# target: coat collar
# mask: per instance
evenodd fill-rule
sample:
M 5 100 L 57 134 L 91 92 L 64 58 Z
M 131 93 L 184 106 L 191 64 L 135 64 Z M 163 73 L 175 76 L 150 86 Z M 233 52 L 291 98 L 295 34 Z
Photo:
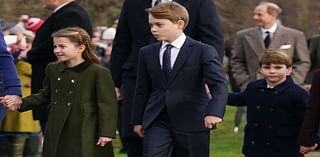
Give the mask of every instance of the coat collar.
M 64 72 L 67 70 L 69 70 L 74 72 L 79 73 L 83 71 L 92 64 L 90 61 L 86 61 L 74 67 L 70 68 L 66 67 L 64 63 L 57 63 L 59 64 L 58 67 L 59 72 L 63 73 Z
M 277 93 L 281 93 L 285 91 L 287 89 L 293 84 L 294 84 L 294 82 L 291 76 L 287 76 L 286 80 L 280 84 L 276 86 L 273 88 L 271 89 L 273 90 L 277 92 Z M 257 80 L 255 84 L 253 85 L 260 89 L 267 89 L 267 83 L 265 79 L 260 79 L 262 80 Z

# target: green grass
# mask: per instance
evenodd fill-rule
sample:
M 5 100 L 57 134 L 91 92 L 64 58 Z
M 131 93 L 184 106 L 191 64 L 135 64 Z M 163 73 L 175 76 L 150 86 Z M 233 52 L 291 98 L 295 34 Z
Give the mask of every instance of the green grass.
M 234 117 L 235 109 L 237 108 L 233 107 L 227 107 L 226 113 L 223 122 L 219 124 L 217 129 L 212 131 L 211 134 L 210 155 L 210 157 L 243 157 L 243 156 L 241 152 L 243 137 L 243 123 L 241 123 L 242 125 L 240 128 L 238 133 L 233 133 Z M 119 138 L 114 141 L 115 155 L 117 157 L 127 157 L 127 155 L 125 154 L 120 154 L 118 153 L 121 146 L 119 142 Z

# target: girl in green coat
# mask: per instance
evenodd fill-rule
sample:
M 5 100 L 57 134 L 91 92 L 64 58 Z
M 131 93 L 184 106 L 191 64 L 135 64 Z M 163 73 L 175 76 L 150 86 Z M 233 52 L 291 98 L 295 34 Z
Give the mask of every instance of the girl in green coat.
M 81 157 L 113 157 L 114 155 L 111 140 L 115 137 L 115 133 L 117 121 L 117 102 L 113 84 L 109 70 L 99 65 L 99 61 L 91 49 L 90 44 L 91 43 L 89 35 L 83 29 L 75 27 L 71 27 L 60 30 L 53 34 L 54 48 L 54 53 L 59 61 L 47 65 L 45 81 L 43 89 L 38 94 L 34 94 L 23 99 L 21 107 L 18 103 L 4 97 L 2 100 L 9 109 L 13 110 L 20 107 L 20 111 L 25 111 L 46 105 L 49 109 L 49 116 L 45 136 L 43 148 L 43 157 L 68 157 L 72 156 Z

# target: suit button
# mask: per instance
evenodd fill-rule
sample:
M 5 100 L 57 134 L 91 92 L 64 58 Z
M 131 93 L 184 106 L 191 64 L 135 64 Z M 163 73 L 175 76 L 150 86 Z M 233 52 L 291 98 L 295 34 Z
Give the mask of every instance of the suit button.
M 56 88 L 55 93 L 58 93 L 58 90 Z
M 71 106 L 71 104 L 72 103 L 68 102 L 67 106 Z
M 252 139 L 251 144 L 255 144 L 255 141 L 253 140 Z
M 73 92 L 71 91 L 69 91 L 70 96 Z
M 254 123 L 253 126 L 258 127 L 258 124 L 256 123 Z
M 264 92 L 264 89 L 260 89 L 260 92 Z
M 62 79 L 59 77 L 56 79 L 59 81 Z
M 276 95 L 280 93 L 277 91 L 274 92 Z
M 57 103 L 55 100 L 54 102 L 55 106 Z
M 260 109 L 261 107 L 260 106 L 256 106 L 256 109 Z
M 73 79 L 72 78 L 71 83 L 75 83 L 75 80 Z
M 272 128 L 272 125 L 268 125 L 268 128 Z
M 269 111 L 272 112 L 275 110 L 272 108 L 270 108 Z
M 270 145 L 270 142 L 266 142 L 266 145 Z

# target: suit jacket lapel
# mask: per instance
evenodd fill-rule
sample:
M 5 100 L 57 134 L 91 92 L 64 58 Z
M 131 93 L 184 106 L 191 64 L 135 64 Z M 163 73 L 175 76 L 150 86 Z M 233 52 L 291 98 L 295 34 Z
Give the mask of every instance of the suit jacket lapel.
M 185 42 L 181 48 L 178 55 L 171 72 L 169 76 L 169 78 L 168 82 L 171 82 L 180 70 L 182 67 L 184 63 L 190 54 L 191 54 L 192 50 L 191 51 L 190 46 L 192 46 L 191 38 L 187 37 Z
M 257 55 L 259 56 L 263 49 L 265 49 L 265 48 L 262 38 L 261 32 L 257 26 L 256 30 L 252 31 L 245 36 L 245 37 L 247 40 L 249 44 Z
M 271 40 L 270 48 L 280 48 L 281 44 L 283 44 L 282 41 L 286 41 L 282 39 L 284 39 L 286 35 L 283 31 L 282 26 L 278 24 L 276 31 L 274 34 L 273 38 Z
M 153 47 L 153 52 L 154 52 L 156 53 L 153 53 L 152 58 L 153 61 L 150 63 L 155 63 L 153 67 L 155 67 L 155 71 L 161 73 L 157 75 L 161 77 L 160 78 L 165 85 L 167 82 L 161 67 L 160 62 L 160 57 L 159 57 L 160 55 L 159 54 L 160 50 L 161 42 L 158 42 L 158 44 L 154 46 Z

